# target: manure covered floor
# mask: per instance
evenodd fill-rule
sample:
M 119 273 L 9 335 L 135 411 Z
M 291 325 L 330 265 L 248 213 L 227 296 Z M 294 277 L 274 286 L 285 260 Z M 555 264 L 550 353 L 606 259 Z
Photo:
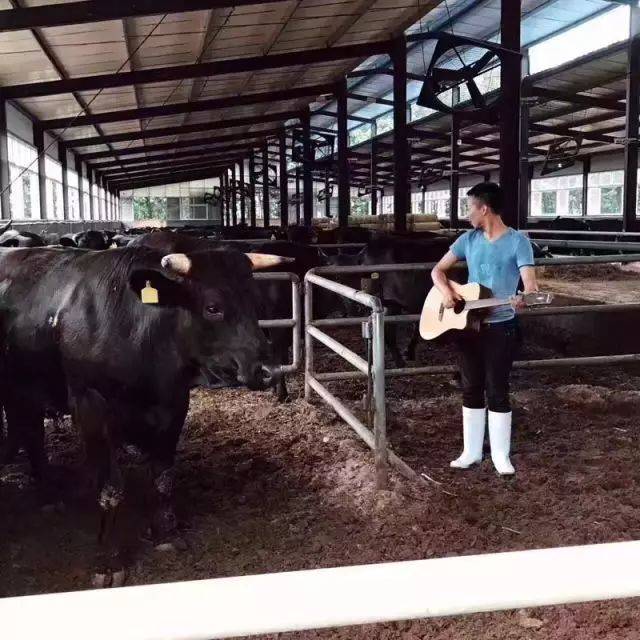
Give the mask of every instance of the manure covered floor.
M 394 448 L 412 467 L 439 482 L 424 489 L 393 475 L 390 491 L 375 491 L 371 455 L 350 430 L 317 400 L 311 407 L 304 402 L 301 375 L 290 381 L 291 403 L 277 404 L 271 394 L 237 390 L 195 391 L 177 458 L 176 504 L 186 548 L 175 552 L 157 552 L 145 537 L 148 509 L 145 468 L 132 462 L 128 472 L 131 511 L 138 514 L 131 527 L 135 558 L 128 584 L 142 584 L 323 567 L 626 540 L 640 539 L 640 455 L 638 448 L 640 401 L 640 365 L 524 371 L 514 373 L 514 480 L 497 478 L 488 459 L 476 470 L 455 473 L 447 464 L 458 454 L 461 443 L 460 392 L 446 376 L 389 380 L 389 435 Z M 40 510 L 22 464 L 0 470 L 0 597 L 87 588 L 92 556 L 95 519 L 78 440 L 68 419 L 62 424 L 48 422 L 49 453 L 63 487 L 64 506 Z M 640 608 L 635 600 L 603 603 L 269 636 L 295 639 L 508 640 L 640 640 Z M 418 361 L 427 364 L 452 361 L 451 345 L 446 341 L 440 344 L 419 344 Z M 330 387 L 362 414 L 363 382 L 340 382 Z M 523 358 L 557 356 L 549 346 L 525 339 Z M 339 330 L 334 333 L 354 348 L 361 349 L 358 331 Z M 323 369 L 347 368 L 320 348 Z

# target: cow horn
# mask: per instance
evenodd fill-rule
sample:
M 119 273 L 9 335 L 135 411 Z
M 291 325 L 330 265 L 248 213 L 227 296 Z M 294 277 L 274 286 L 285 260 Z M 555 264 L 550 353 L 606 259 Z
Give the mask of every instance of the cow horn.
M 182 253 L 177 253 L 175 254 L 170 254 L 163 257 L 161 261 L 161 266 L 166 269 L 180 275 L 184 276 L 188 275 L 192 267 L 192 263 L 189 257 Z
M 269 254 L 255 253 L 246 253 L 245 255 L 248 257 L 252 264 L 252 270 L 259 270 L 274 267 L 284 263 L 289 263 L 294 261 L 294 258 L 283 257 Z

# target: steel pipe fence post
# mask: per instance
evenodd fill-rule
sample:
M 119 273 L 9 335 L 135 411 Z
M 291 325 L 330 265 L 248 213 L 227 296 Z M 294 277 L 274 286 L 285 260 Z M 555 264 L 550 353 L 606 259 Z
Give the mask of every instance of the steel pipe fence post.
M 304 287 L 304 304 L 305 326 L 305 391 L 304 396 L 306 401 L 309 402 L 311 398 L 311 392 L 310 379 L 314 373 L 313 367 L 314 361 L 314 350 L 313 339 L 308 330 L 313 320 L 313 285 L 309 280 L 305 278 Z
M 297 275 L 289 272 L 278 272 L 276 273 L 257 273 L 253 274 L 254 279 L 259 280 L 288 281 L 291 283 L 292 295 L 292 317 L 279 319 L 259 320 L 259 326 L 262 328 L 291 328 L 293 333 L 292 348 L 292 362 L 289 364 L 283 364 L 278 368 L 281 373 L 292 373 L 298 371 L 300 364 L 301 351 L 300 346 L 301 328 L 302 320 L 301 316 L 300 293 L 300 281 Z
M 296 322 L 293 329 L 292 356 L 293 361 L 292 363 L 293 371 L 299 370 L 301 351 L 301 295 L 300 282 L 298 277 L 293 274 L 294 278 L 292 281 L 292 315 Z
M 374 429 L 375 451 L 376 483 L 378 489 L 386 489 L 388 485 L 388 453 L 386 431 L 386 402 L 385 379 L 385 352 L 384 329 L 384 310 L 374 310 L 371 317 L 372 341 L 372 384 L 374 411 L 374 418 L 373 423 Z

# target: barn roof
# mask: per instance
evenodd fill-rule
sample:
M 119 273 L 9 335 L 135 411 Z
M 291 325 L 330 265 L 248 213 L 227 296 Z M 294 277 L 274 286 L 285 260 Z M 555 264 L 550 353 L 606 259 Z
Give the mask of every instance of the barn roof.
M 348 82 L 350 125 L 356 126 L 389 110 L 392 77 L 383 73 L 365 75 L 368 71 L 389 68 L 389 44 L 393 36 L 443 30 L 482 39 L 495 39 L 499 32 L 500 0 L 137 0 L 55 0 L 0 0 L 0 82 L 3 97 L 16 103 L 67 146 L 96 167 L 118 167 L 120 181 L 130 174 L 137 184 L 148 176 L 164 175 L 161 168 L 197 167 L 202 161 L 228 163 L 252 145 L 257 145 L 289 123 L 297 122 L 305 107 L 311 106 L 312 126 L 329 130 L 335 128 L 334 105 L 319 98 L 334 91 L 336 82 L 353 72 Z M 595 138 L 584 142 L 586 151 L 612 149 L 613 137 L 623 128 L 624 103 L 610 108 L 624 98 L 626 45 L 620 44 L 528 79 L 536 104 L 531 108 L 532 145 L 540 155 L 558 134 L 549 130 L 580 130 Z M 527 46 L 611 7 L 606 0 L 523 0 L 523 44 Z M 421 141 L 413 146 L 436 152 L 424 162 L 437 164 L 448 145 L 449 117 L 433 114 L 413 124 Z M 478 124 L 465 131 L 465 138 L 485 140 L 487 146 L 464 147 L 464 166 L 483 172 L 497 159 L 497 129 Z M 433 41 L 411 42 L 408 55 L 409 98 L 416 96 L 433 50 Z M 366 154 L 370 142 L 353 149 Z M 442 135 L 428 140 L 419 131 Z M 168 153 L 175 164 L 161 164 Z M 378 137 L 382 143 L 391 141 L 389 134 Z

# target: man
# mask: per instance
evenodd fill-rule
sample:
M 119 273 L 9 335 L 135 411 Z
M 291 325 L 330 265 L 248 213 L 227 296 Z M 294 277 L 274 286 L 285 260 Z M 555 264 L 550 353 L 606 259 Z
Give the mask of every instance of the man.
M 479 330 L 467 330 L 460 333 L 461 361 L 461 379 L 463 390 L 463 454 L 451 463 L 453 468 L 465 469 L 481 461 L 486 423 L 485 394 L 488 406 L 488 419 L 492 462 L 500 475 L 510 475 L 515 472 L 509 458 L 512 416 L 509 395 L 509 379 L 517 345 L 518 328 L 515 313 L 520 304 L 514 299 L 510 305 L 495 307 L 484 317 Z M 538 291 L 532 247 L 527 237 L 506 225 L 501 218 L 504 198 L 502 188 L 497 184 L 486 182 L 477 185 L 468 192 L 471 224 L 473 229 L 460 236 L 432 271 L 433 282 L 443 295 L 445 307 L 452 308 L 461 298 L 451 287 L 447 273 L 458 260 L 467 260 L 470 282 L 476 282 L 491 290 L 493 297 L 512 299 L 522 278 L 525 293 Z

